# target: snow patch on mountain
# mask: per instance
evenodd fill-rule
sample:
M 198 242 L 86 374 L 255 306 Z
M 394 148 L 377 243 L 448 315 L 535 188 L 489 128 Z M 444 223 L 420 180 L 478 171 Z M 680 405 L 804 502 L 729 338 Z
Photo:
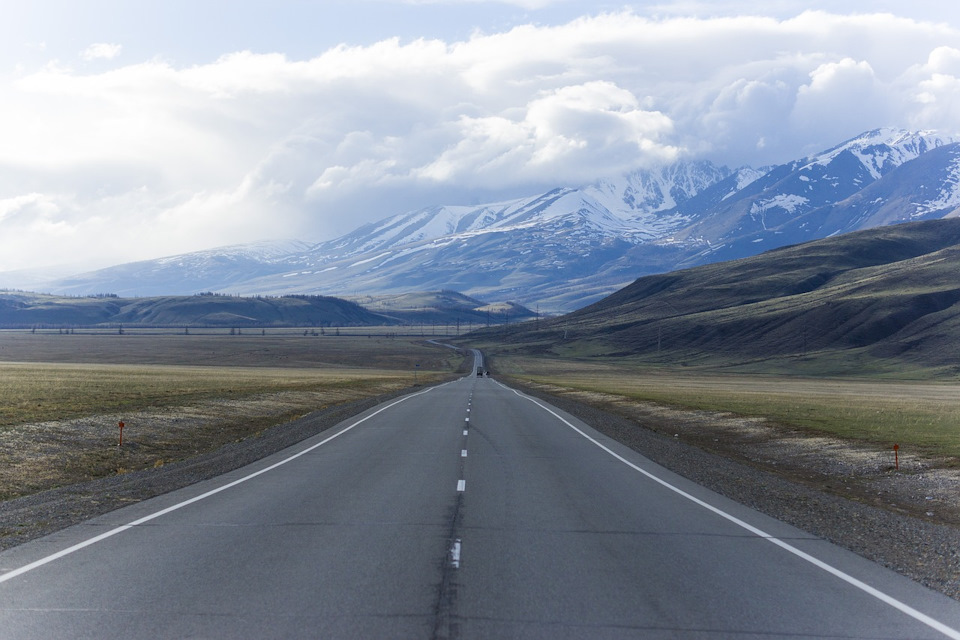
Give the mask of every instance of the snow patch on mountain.
M 916 218 L 922 217 L 932 212 L 955 209 L 960 208 L 960 149 L 952 154 L 952 160 L 946 169 L 946 175 L 941 184 L 936 197 L 916 205 L 916 210 L 911 217 Z
M 292 254 L 310 251 L 313 245 L 305 242 L 293 240 L 267 240 L 248 244 L 232 245 L 195 252 L 160 258 L 152 261 L 161 266 L 179 266 L 194 265 L 213 260 L 241 260 L 268 263 L 287 259 Z
M 814 165 L 827 166 L 842 153 L 849 152 L 860 161 L 875 181 L 891 170 L 917 157 L 928 150 L 957 141 L 955 139 L 929 131 L 912 132 L 894 128 L 880 128 L 865 133 L 809 159 L 807 167 Z
M 635 219 L 637 214 L 651 214 L 675 208 L 712 184 L 729 175 L 730 171 L 707 162 L 680 162 L 657 170 L 633 172 L 615 179 L 600 181 L 585 188 L 584 192 L 610 211 L 618 213 L 626 219 Z
M 763 213 L 771 209 L 778 208 L 788 213 L 793 213 L 808 203 L 808 199 L 804 197 L 791 194 L 779 194 L 770 198 L 754 202 L 751 206 L 750 213 L 753 214 Z

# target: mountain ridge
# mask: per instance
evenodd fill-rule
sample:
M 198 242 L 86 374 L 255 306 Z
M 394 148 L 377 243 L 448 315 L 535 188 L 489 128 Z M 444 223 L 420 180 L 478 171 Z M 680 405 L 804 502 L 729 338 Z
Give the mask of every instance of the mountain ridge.
M 684 161 L 654 170 L 639 171 L 582 187 L 560 187 L 535 196 L 473 206 L 435 206 L 384 218 L 332 240 L 311 245 L 301 244 L 285 255 L 244 255 L 240 249 L 231 256 L 195 254 L 123 265 L 50 283 L 51 291 L 73 294 L 107 292 L 136 295 L 212 290 L 245 295 L 320 294 L 324 295 L 395 294 L 417 290 L 453 289 L 493 302 L 512 301 L 558 313 L 581 308 L 647 274 L 754 255 L 773 248 L 878 225 L 955 215 L 960 201 L 960 145 L 948 137 L 930 133 L 877 128 L 810 157 L 771 167 L 727 169 L 704 161 Z

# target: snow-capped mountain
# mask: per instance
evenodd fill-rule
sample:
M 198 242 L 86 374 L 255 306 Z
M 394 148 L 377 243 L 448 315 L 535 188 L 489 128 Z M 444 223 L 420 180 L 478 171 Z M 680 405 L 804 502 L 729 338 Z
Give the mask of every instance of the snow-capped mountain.
M 884 128 L 870 131 L 809 159 L 809 163 L 805 169 L 812 165 L 830 166 L 836 158 L 846 154 L 853 155 L 871 175 L 874 180 L 880 179 L 885 174 L 935 148 L 954 142 L 953 139 L 928 131 L 916 133 L 890 128 Z
M 895 216 L 872 222 L 867 218 L 844 211 L 850 200 L 872 185 L 883 183 L 886 190 L 890 185 L 903 183 L 909 172 L 898 172 L 901 167 L 912 165 L 931 152 L 956 144 L 949 138 L 928 132 L 912 133 L 894 129 L 881 129 L 868 132 L 817 155 L 774 167 L 744 186 L 733 183 L 734 176 L 715 185 L 679 208 L 680 212 L 697 219 L 694 223 L 663 241 L 679 243 L 690 248 L 699 243 L 702 248 L 683 261 L 683 265 L 745 257 L 768 249 L 868 227 L 917 219 L 914 205 L 901 202 Z M 824 217 L 825 209 L 835 210 L 835 215 Z M 911 180 L 922 177 L 914 174 Z M 942 217 L 942 212 L 931 217 Z
M 53 291 L 73 293 L 189 293 L 208 290 L 247 294 L 315 293 L 328 295 L 398 293 L 416 290 L 454 289 L 489 301 L 511 300 L 553 311 L 573 310 L 608 294 L 640 276 L 686 266 L 756 254 L 767 249 L 854 230 L 897 222 L 955 215 L 960 202 L 960 143 L 932 133 L 882 129 L 871 131 L 811 157 L 772 167 L 730 170 L 705 162 L 681 162 L 655 171 L 639 171 L 579 188 L 561 187 L 532 197 L 476 206 L 439 206 L 397 215 L 364 226 L 333 241 L 268 250 L 242 247 L 120 266 L 60 282 Z
M 365 225 L 338 239 L 317 245 L 312 252 L 321 265 L 332 256 L 338 259 L 432 241 L 492 233 L 503 234 L 539 228 L 561 228 L 571 225 L 581 226 L 604 237 L 618 237 L 631 242 L 651 240 L 682 226 L 687 218 L 666 213 L 731 172 L 706 162 L 689 163 L 683 162 L 655 171 L 638 171 L 615 179 L 602 181 L 581 189 L 559 188 L 538 196 L 479 206 L 441 206 L 422 209 Z
M 675 213 L 677 203 L 686 202 L 703 189 L 729 174 L 729 170 L 706 162 L 680 163 L 655 171 L 636 172 L 581 188 L 559 188 L 534 197 L 474 207 L 434 207 L 396 216 L 364 226 L 336 240 L 322 243 L 290 262 L 293 268 L 279 279 L 270 274 L 227 289 L 232 292 L 248 294 L 267 290 L 278 293 L 323 291 L 330 295 L 364 292 L 397 293 L 411 290 L 454 289 L 488 300 L 542 300 L 546 309 L 579 305 L 585 290 L 592 299 L 635 278 L 632 273 L 603 274 L 609 264 L 630 248 L 657 239 L 689 223 L 688 217 Z M 558 294 L 545 291 L 556 286 L 559 278 L 580 283 L 575 287 L 564 287 L 559 296 L 563 301 L 554 301 Z

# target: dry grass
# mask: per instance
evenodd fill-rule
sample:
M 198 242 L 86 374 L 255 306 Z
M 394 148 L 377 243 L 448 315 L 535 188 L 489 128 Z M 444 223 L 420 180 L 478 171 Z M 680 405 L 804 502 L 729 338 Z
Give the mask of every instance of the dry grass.
M 413 373 L 376 369 L 320 368 L 314 369 L 148 365 L 144 366 L 126 365 L 0 363 L 0 428 L 30 422 L 64 420 L 92 414 L 132 412 L 149 408 L 180 406 L 214 398 L 240 398 L 284 391 L 327 391 L 348 388 L 378 388 L 390 383 L 408 385 L 413 383 Z M 436 379 L 437 372 L 424 372 L 423 379 Z
M 960 383 L 920 383 L 843 379 L 814 379 L 785 376 L 687 374 L 681 371 L 626 368 L 604 363 L 585 363 L 544 359 L 511 357 L 497 360 L 498 367 L 516 378 L 578 390 L 600 392 L 639 401 L 653 402 L 680 408 L 725 412 L 750 417 L 763 417 L 785 426 L 885 446 L 898 444 L 933 455 L 946 455 L 960 460 Z
M 268 330 L 264 336 L 258 331 L 245 331 L 233 336 L 226 330 L 192 330 L 188 336 L 181 332 L 157 330 L 126 330 L 122 336 L 115 332 L 79 331 L 73 334 L 46 332 L 0 331 L 0 362 L 113 364 L 235 367 L 259 367 L 303 368 L 339 366 L 413 371 L 418 362 L 423 370 L 446 370 L 459 361 L 453 351 L 425 344 L 419 336 L 401 336 L 388 328 L 361 335 L 348 335 L 344 328 L 341 336 L 330 335 L 336 330 L 326 329 L 326 336 L 313 329 Z
M 262 336 L 147 334 L 46 334 L 0 332 L 0 498 L 8 498 L 80 481 L 162 465 L 214 449 L 321 408 L 449 378 L 463 360 L 453 351 L 412 339 L 355 337 L 320 338 L 296 333 Z M 120 421 L 125 423 L 123 448 L 117 447 Z

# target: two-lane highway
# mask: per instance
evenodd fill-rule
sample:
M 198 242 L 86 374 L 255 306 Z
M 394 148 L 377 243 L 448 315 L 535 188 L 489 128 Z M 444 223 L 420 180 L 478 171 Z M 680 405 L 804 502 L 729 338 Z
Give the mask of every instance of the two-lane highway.
M 547 404 L 473 374 L 463 379 L 391 401 L 297 446 L 226 476 L 142 503 L 0 554 L 0 638 L 131 638 L 154 637 L 251 638 L 623 638 L 960 638 L 960 604 L 824 542 L 724 499 L 666 471 Z

